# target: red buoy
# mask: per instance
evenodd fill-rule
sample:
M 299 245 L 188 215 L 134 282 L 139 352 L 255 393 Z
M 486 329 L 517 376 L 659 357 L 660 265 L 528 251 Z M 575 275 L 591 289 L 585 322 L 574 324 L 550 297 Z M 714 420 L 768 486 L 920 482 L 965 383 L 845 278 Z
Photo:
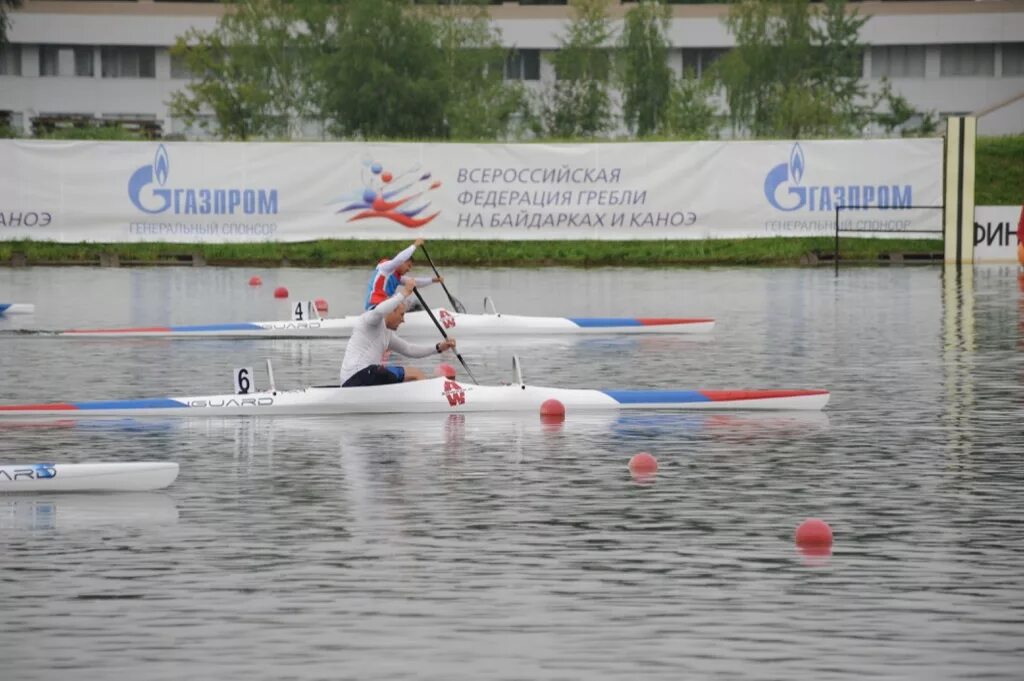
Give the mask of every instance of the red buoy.
M 654 456 L 646 452 L 639 452 L 631 458 L 628 464 L 628 468 L 632 473 L 642 475 L 647 475 L 655 473 L 658 468 L 658 462 Z
M 456 370 L 451 364 L 445 363 L 440 363 L 435 370 L 435 375 L 439 376 L 443 376 L 451 380 L 454 380 L 456 376 Z
M 274 298 L 287 298 L 289 295 L 288 289 L 285 287 L 277 287 L 274 291 Z
M 824 521 L 818 518 L 808 518 L 799 525 L 795 532 L 795 541 L 798 546 L 807 548 L 816 547 L 828 547 L 832 545 L 833 539 L 833 534 L 829 525 Z
M 249 286 L 258 286 L 262 285 L 262 279 L 258 276 L 252 276 L 249 280 Z
M 326 300 L 322 298 L 317 298 L 314 303 L 316 310 L 321 313 L 327 313 L 328 309 L 328 304 Z
M 556 399 L 552 398 L 543 402 L 540 408 L 540 413 L 542 420 L 548 423 L 564 421 L 565 415 L 565 408 L 563 403 Z

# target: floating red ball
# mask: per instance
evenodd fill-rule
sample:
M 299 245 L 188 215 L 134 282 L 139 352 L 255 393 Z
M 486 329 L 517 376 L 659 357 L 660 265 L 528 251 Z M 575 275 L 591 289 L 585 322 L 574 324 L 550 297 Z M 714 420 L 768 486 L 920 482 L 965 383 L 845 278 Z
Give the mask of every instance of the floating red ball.
M 824 547 L 831 546 L 833 539 L 833 534 L 829 525 L 824 521 L 818 518 L 808 518 L 799 525 L 795 532 L 795 541 L 798 546 L 805 547 Z
M 436 367 L 435 374 L 438 376 L 443 376 L 451 380 L 456 379 L 456 370 L 451 364 L 445 363 L 441 363 Z
M 540 413 L 541 417 L 548 421 L 557 420 L 564 420 L 565 414 L 565 405 L 557 399 L 551 398 L 543 402 L 540 408 Z
M 262 279 L 258 276 L 252 276 L 248 282 L 250 286 L 258 286 L 262 285 Z
M 658 469 L 658 462 L 654 456 L 646 452 L 639 452 L 630 459 L 628 466 L 629 470 L 635 474 L 646 475 L 655 473 Z
M 322 298 L 317 298 L 314 303 L 316 310 L 321 313 L 326 313 L 328 310 L 328 304 L 326 300 Z
M 285 287 L 277 287 L 274 291 L 274 298 L 287 298 L 289 295 L 288 289 Z

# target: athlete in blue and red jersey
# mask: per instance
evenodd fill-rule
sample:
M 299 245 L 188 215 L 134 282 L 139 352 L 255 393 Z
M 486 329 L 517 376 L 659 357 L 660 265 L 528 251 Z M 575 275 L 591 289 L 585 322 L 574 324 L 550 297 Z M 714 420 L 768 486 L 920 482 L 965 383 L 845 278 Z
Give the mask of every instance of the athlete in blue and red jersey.
M 413 280 L 418 288 L 443 281 L 443 277 L 423 277 L 417 278 L 404 276 L 411 268 L 413 263 L 412 258 L 416 248 L 424 243 L 424 239 L 420 238 L 407 248 L 399 252 L 394 258 L 382 260 L 377 265 L 368 285 L 367 293 L 364 304 L 364 309 L 369 310 L 391 297 L 406 280 Z

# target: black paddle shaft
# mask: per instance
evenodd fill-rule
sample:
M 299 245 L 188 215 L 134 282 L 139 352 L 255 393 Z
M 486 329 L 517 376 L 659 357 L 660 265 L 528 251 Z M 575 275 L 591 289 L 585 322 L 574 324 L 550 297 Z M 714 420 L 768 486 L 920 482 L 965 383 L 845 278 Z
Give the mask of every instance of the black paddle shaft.
M 428 314 L 444 338 L 448 340 L 448 336 L 444 329 L 437 319 L 429 306 L 424 300 L 417 289 L 413 287 L 413 291 L 423 308 Z M 465 361 L 457 350 L 452 349 L 455 355 L 475 384 L 479 385 Z
M 466 312 L 465 306 L 459 301 L 457 301 L 447 288 L 444 282 L 442 280 L 440 283 L 450 302 L 455 311 L 462 313 Z M 419 248 L 423 253 L 435 274 L 435 277 L 442 278 L 437 269 L 424 245 L 420 244 Z

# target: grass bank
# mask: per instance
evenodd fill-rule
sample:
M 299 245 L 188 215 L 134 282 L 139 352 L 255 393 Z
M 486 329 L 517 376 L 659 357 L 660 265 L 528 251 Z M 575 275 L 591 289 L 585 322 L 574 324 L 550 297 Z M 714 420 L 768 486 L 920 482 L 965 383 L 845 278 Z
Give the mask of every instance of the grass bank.
M 638 266 L 643 267 L 733 265 L 758 265 L 771 266 L 807 264 L 832 256 L 834 243 L 831 237 L 732 239 L 696 241 L 506 241 L 437 240 L 428 242 L 428 249 L 436 264 L 476 267 L 529 267 L 558 265 L 576 267 Z M 0 242 L 0 265 L 193 264 L 193 260 L 216 266 L 292 266 L 311 267 L 366 266 L 403 249 L 410 241 L 323 240 L 299 243 L 230 244 L 175 244 L 171 243 L 107 244 L 90 243 L 64 244 L 28 241 Z M 933 239 L 846 239 L 840 241 L 840 259 L 849 262 L 873 263 L 891 261 L 901 256 L 924 259 L 942 253 L 942 241 Z
M 975 193 L 977 205 L 1024 205 L 1024 135 L 1000 137 L 981 137 L 977 138 L 976 157 L 976 188 Z

